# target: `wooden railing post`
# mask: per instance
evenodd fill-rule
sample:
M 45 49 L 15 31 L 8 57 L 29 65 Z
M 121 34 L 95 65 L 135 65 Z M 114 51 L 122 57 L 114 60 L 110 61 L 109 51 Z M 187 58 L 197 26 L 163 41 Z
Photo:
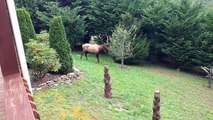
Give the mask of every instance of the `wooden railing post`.
M 112 97 L 111 88 L 110 79 L 109 70 L 109 66 L 106 65 L 104 69 L 104 78 L 105 88 L 105 92 L 104 97 L 107 98 L 111 98 Z
M 154 103 L 153 109 L 153 113 L 152 120 L 160 120 L 160 91 L 155 91 L 154 95 L 154 99 L 153 103 Z

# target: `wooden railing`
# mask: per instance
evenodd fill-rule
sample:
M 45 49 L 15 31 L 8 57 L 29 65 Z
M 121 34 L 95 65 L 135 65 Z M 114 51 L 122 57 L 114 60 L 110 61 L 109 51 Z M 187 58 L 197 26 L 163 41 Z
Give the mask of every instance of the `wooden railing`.
M 4 92 L 4 80 L 1 69 L 1 65 L 0 68 L 0 120 L 4 119 L 3 120 L 5 119 L 5 105 Z
M 4 79 L 5 91 L 4 89 L 5 97 L 5 114 L 6 120 L 40 120 L 40 117 L 35 103 L 33 97 L 25 80 L 23 80 L 23 79 L 19 73 L 15 74 L 14 74 L 7 76 L 5 76 Z
M 35 119 L 41 120 L 40 119 L 40 115 L 37 109 L 37 107 L 31 92 L 29 89 L 29 87 L 26 80 L 22 79 L 27 93 L 28 98 L 30 102 L 31 108 L 32 108 Z

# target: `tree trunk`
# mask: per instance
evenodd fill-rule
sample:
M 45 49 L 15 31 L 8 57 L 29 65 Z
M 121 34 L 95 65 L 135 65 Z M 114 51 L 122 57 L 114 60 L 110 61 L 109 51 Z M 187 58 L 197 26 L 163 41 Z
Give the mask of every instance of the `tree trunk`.
M 153 113 L 152 120 L 160 120 L 160 91 L 155 91 L 154 95 L 154 99 L 153 103 L 154 103 L 153 109 Z
M 106 65 L 104 69 L 104 78 L 105 88 L 105 92 L 104 97 L 107 98 L 112 98 L 111 88 L 110 79 L 109 71 L 109 67 Z
M 121 68 L 124 68 L 124 59 L 122 57 L 121 62 Z

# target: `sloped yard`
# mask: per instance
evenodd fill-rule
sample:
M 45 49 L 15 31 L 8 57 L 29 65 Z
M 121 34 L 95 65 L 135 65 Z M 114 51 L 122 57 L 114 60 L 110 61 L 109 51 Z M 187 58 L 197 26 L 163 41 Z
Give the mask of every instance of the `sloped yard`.
M 207 85 L 207 80 L 203 77 L 193 75 L 154 65 L 136 66 L 128 66 L 128 69 L 123 70 L 119 68 L 119 64 L 114 63 L 110 57 L 100 55 L 100 63 L 97 63 L 94 55 L 89 55 L 87 60 L 84 58 L 80 59 L 80 53 L 73 53 L 74 64 L 84 72 L 84 77 L 81 79 L 76 81 L 71 84 L 60 86 L 50 89 L 41 90 L 34 93 L 35 98 L 42 120 L 115 120 L 150 120 L 152 115 L 153 97 L 154 90 L 161 90 L 161 116 L 162 120 L 213 120 L 213 91 L 203 86 Z M 103 76 L 103 70 L 105 64 L 108 64 L 110 68 L 111 81 L 112 85 L 112 92 L 113 98 L 109 100 L 103 98 L 104 89 Z

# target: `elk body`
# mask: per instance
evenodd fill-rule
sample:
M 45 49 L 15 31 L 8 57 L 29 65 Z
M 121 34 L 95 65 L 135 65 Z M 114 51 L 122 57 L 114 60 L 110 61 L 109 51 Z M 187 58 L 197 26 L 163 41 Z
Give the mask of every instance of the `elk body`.
M 107 52 L 107 45 L 103 44 L 102 45 L 94 44 L 92 44 L 86 43 L 82 45 L 82 47 L 83 51 L 81 55 L 81 60 L 84 53 L 87 60 L 87 55 L 88 53 L 92 53 L 95 54 L 98 62 L 99 64 L 99 56 L 100 52 L 104 51 Z

